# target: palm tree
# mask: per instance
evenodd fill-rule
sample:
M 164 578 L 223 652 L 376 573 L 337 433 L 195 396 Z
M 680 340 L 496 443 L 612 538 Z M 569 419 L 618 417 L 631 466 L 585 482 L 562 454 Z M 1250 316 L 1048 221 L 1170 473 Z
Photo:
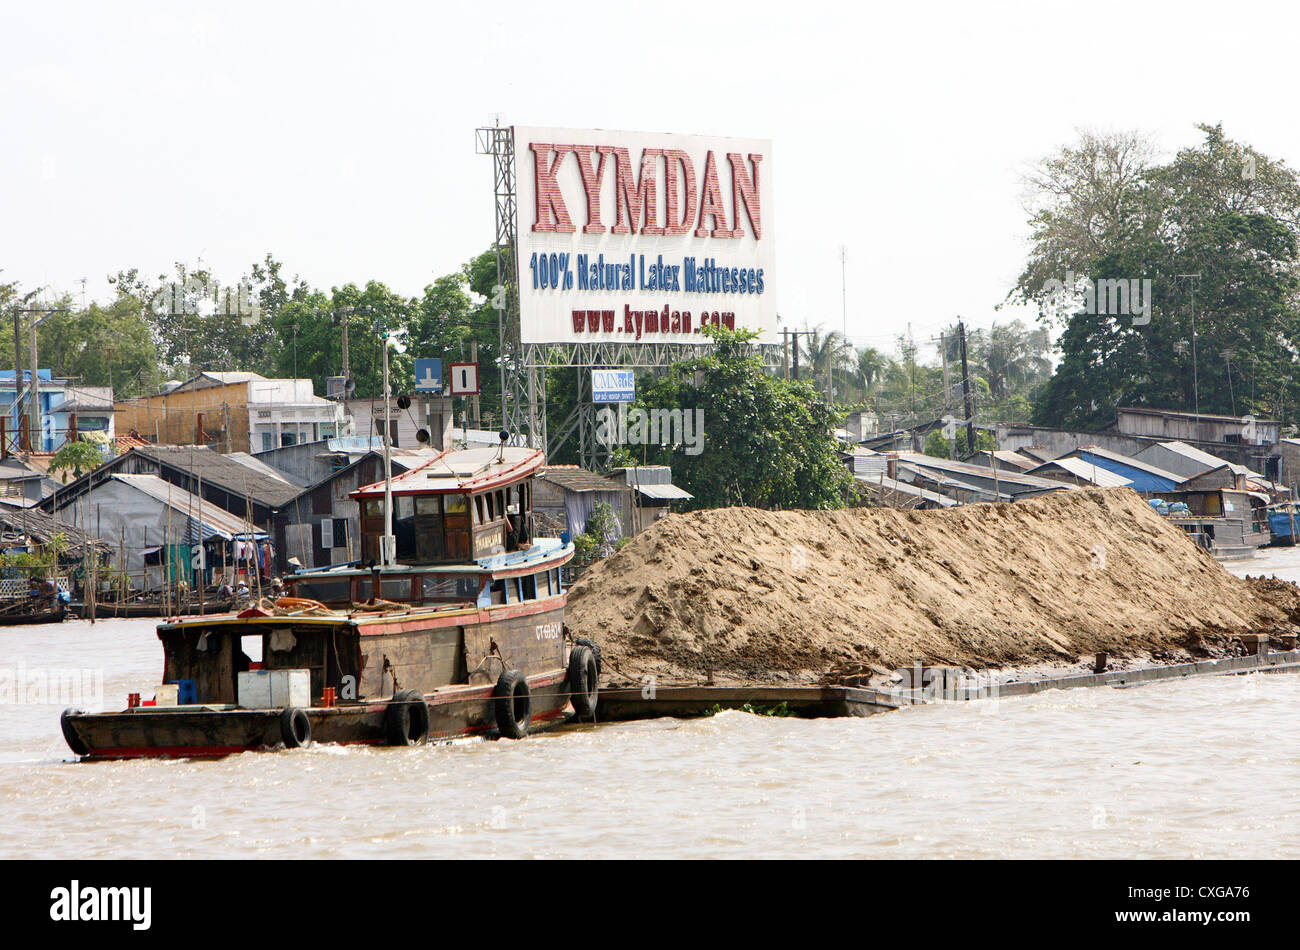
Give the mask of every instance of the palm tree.
M 1050 348 L 1050 336 L 1045 328 L 1028 329 L 1020 319 L 1003 324 L 994 324 L 988 334 L 984 353 L 986 376 L 991 395 L 996 399 L 1000 399 L 1050 374 L 1051 364 L 1048 355 Z
M 813 330 L 804 349 L 804 354 L 812 370 L 813 379 L 821 383 L 827 396 L 828 402 L 834 402 L 834 394 L 832 390 L 832 375 L 840 375 L 843 380 L 849 379 L 856 371 L 853 361 L 853 348 L 838 331 L 823 332 L 820 326 Z
M 864 398 L 870 395 L 873 389 L 881 383 L 891 362 L 889 358 L 874 347 L 867 346 L 856 350 L 856 370 L 855 381 L 861 389 Z

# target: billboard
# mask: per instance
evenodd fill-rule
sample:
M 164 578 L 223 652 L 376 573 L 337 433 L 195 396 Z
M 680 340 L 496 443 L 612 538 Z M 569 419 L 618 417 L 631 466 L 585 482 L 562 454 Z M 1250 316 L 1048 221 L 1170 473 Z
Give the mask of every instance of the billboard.
M 514 127 L 518 213 L 516 246 L 522 343 L 703 342 L 699 332 L 707 323 L 758 330 L 763 342 L 776 342 L 771 141 L 667 134 Z

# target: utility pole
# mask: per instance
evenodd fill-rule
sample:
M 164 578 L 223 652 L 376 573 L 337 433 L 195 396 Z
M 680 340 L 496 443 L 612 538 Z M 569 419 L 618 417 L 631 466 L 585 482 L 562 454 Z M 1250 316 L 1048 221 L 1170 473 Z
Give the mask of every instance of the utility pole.
M 841 245 L 841 252 L 842 278 L 842 334 L 847 342 L 847 316 L 846 293 L 846 261 L 847 249 L 845 245 Z
M 21 348 L 21 336 L 18 317 L 19 313 L 45 314 L 38 319 L 33 319 L 30 328 L 30 352 L 31 366 L 29 372 L 29 396 L 30 400 L 28 430 L 28 451 L 36 451 L 41 430 L 37 367 L 38 363 L 37 340 L 37 329 L 46 319 L 58 313 L 68 313 L 67 308 L 21 308 L 15 312 L 15 388 L 16 398 L 20 400 L 22 390 L 19 367 Z
M 951 390 L 949 362 L 946 347 L 946 334 L 941 330 L 937 341 L 940 352 L 942 364 L 943 396 L 943 408 L 948 408 L 951 403 Z M 934 337 L 928 342 L 935 343 Z
M 1191 334 L 1192 352 L 1194 396 L 1194 412 L 1199 422 L 1199 390 L 1197 356 L 1197 335 L 1195 311 L 1195 294 L 1196 284 L 1193 282 L 1191 294 L 1191 304 L 1190 311 L 1192 336 Z M 1197 282 L 1201 277 L 1200 273 L 1176 275 L 1176 279 L 1189 279 Z
M 341 315 L 341 321 L 342 325 L 341 338 L 342 374 L 346 378 L 350 375 L 348 325 L 351 308 L 345 308 Z
M 783 362 L 783 378 L 790 379 L 789 360 L 789 332 L 787 328 L 783 328 L 782 332 L 783 336 L 782 352 Z
M 14 322 L 15 382 L 15 394 L 13 406 L 14 418 L 14 446 L 16 451 L 25 448 L 25 439 L 22 434 L 26 428 L 20 424 L 21 417 L 18 412 L 21 401 L 23 385 L 22 362 L 21 329 L 21 310 L 15 309 L 13 313 Z
M 964 409 L 966 420 L 968 447 L 968 453 L 974 453 L 976 444 L 975 439 L 975 424 L 969 382 L 966 335 L 963 322 L 959 316 L 958 328 L 962 374 Z
M 473 413 L 475 428 L 481 428 L 480 402 L 480 398 L 477 392 L 471 398 L 471 402 Z M 478 361 L 478 345 L 476 339 L 471 342 L 471 360 L 477 367 Z

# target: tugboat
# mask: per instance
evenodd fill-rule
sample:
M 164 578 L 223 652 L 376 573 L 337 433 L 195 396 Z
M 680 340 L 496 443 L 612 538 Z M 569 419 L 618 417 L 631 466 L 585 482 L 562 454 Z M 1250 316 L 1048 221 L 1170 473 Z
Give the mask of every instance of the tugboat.
M 164 681 L 152 705 L 133 694 L 123 712 L 88 713 L 70 708 L 62 716 L 63 734 L 73 752 L 84 758 L 217 755 L 318 742 L 400 745 L 467 736 L 522 738 L 531 731 L 595 713 L 600 650 L 591 640 L 571 641 L 564 622 L 565 592 L 560 569 L 574 556 L 569 540 L 531 537 L 532 480 L 546 460 L 540 450 L 506 446 L 444 451 L 419 466 L 351 493 L 360 506 L 361 562 L 287 576 L 290 596 L 260 602 L 237 614 L 193 618 L 162 624 L 157 631 L 165 654 Z

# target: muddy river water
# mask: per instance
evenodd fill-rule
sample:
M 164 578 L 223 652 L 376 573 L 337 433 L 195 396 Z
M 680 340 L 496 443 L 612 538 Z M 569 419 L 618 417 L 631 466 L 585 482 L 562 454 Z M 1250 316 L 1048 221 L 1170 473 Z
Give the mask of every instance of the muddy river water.
M 571 727 L 519 741 L 474 742 L 403 749 L 319 747 L 210 760 L 74 764 L 59 732 L 58 715 L 69 699 L 41 678 L 65 673 L 57 689 L 79 688 L 87 708 L 120 708 L 130 690 L 150 695 L 162 668 L 152 621 L 116 620 L 0 630 L 0 671 L 23 687 L 3 696 L 0 710 L 0 857 L 724 857 L 763 856 L 906 857 L 1300 857 L 1300 840 L 1291 834 L 1300 777 L 1300 745 L 1285 737 L 1300 716 L 1300 674 L 1220 677 L 1131 688 L 1063 691 L 986 702 L 919 707 L 859 720 L 795 720 L 726 713 L 708 719 Z M 1300 581 L 1300 554 L 1286 549 L 1229 566 L 1237 573 L 1271 573 Z

